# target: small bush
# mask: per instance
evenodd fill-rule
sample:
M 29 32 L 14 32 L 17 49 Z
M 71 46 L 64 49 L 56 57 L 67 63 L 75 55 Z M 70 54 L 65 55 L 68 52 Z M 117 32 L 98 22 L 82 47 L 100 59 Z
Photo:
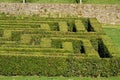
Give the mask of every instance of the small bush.
M 79 32 L 85 32 L 86 30 L 84 24 L 83 25 L 82 21 L 78 20 L 75 20 L 76 31 Z
M 12 31 L 11 38 L 12 41 L 19 41 L 21 37 L 21 32 L 17 31 Z
M 2 37 L 4 33 L 4 30 L 2 29 L 0 29 L 0 37 Z
M 98 21 L 96 18 L 92 18 L 90 19 L 89 20 L 89 21 L 91 25 L 91 26 L 94 30 L 96 32 L 103 32 L 102 26 Z
M 115 76 L 119 75 L 120 67 L 120 58 L 114 58 L 108 59 L 90 58 L 70 57 L 58 57 L 40 56 L 31 56 L 9 55 L 0 55 L 0 75 L 7 75 L 11 76 L 18 75 L 22 75 L 26 76 L 31 75 L 48 76 L 64 76 L 68 77 L 75 76 L 87 76 L 96 77 L 100 76 L 102 77 Z
M 62 48 L 62 41 L 58 40 L 52 40 L 52 44 L 51 42 L 52 45 L 50 45 L 54 48 Z
M 68 27 L 66 22 L 59 22 L 59 30 L 63 32 L 67 32 L 68 31 Z

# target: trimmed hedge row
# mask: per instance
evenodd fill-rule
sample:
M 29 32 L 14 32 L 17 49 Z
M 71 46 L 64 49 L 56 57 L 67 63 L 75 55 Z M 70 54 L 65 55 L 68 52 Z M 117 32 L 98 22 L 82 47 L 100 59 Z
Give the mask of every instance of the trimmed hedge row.
M 41 29 L 44 29 L 50 31 L 50 26 L 47 24 L 41 24 Z
M 66 18 L 52 18 L 52 17 L 41 17 L 39 15 L 28 16 L 28 17 L 26 17 L 24 16 L 24 18 L 23 19 L 17 19 L 17 16 L 15 17 L 15 16 L 7 16 L 6 15 L 2 17 L 2 15 L 0 14 L 1 16 L 0 17 L 2 17 L 2 18 L 0 18 L 0 23 L 1 21 L 5 21 L 7 19 L 9 22 L 13 22 L 15 20 L 16 20 L 15 23 L 21 21 L 21 22 L 26 22 L 29 21 L 30 22 L 32 21 L 32 22 L 36 22 L 36 21 L 51 21 L 52 20 L 52 21 L 58 21 L 59 22 L 59 21 L 69 21 L 70 20 L 71 21 L 71 20 L 75 20 L 75 19 L 79 20 L 80 19 L 80 20 L 86 20 L 86 18 L 71 18 L 71 17 L 66 17 Z M 5 16 L 6 16 L 6 17 Z
M 47 55 L 51 54 L 51 56 L 54 55 L 52 56 L 56 56 L 56 54 L 61 55 L 62 53 L 63 56 L 70 55 L 74 55 L 73 51 L 72 50 L 62 49 L 48 48 L 0 48 L 0 54 L 27 54 L 29 57 L 30 54 L 35 55 Z
M 71 42 L 64 42 L 63 41 L 62 46 L 64 50 L 73 51 L 73 46 Z
M 90 41 L 91 40 L 83 40 L 83 44 L 84 46 L 85 52 L 88 56 L 92 56 L 100 58 L 99 57 L 99 55 L 97 51 L 95 51 L 95 50 Z
M 78 38 L 51 38 L 52 40 L 52 47 L 58 48 L 62 48 L 62 43 L 67 42 L 73 43 L 72 44 L 72 48 L 71 48 L 70 44 L 69 46 L 65 46 L 67 47 L 73 49 L 74 53 L 74 54 L 79 55 L 81 54 L 85 54 L 85 51 L 83 43 L 82 44 L 82 39 Z
M 20 49 L 14 49 L 17 51 L 27 51 L 27 53 L 29 49 L 23 50 L 24 47 L 25 48 L 33 48 L 28 45 L 40 45 L 40 46 L 30 50 L 30 51 L 33 50 L 35 51 L 33 52 L 37 51 L 35 52 L 42 51 L 43 53 L 43 50 L 39 49 L 39 50 L 36 48 L 43 48 L 41 47 L 48 48 L 46 47 L 57 48 L 62 49 L 64 46 L 61 44 L 67 41 L 68 42 L 72 42 L 73 45 L 72 46 L 68 46 L 72 49 L 73 46 L 74 55 L 75 54 L 85 54 L 89 56 L 94 56 L 99 57 L 99 54 L 101 58 L 107 58 L 112 57 L 112 54 L 116 55 L 116 54 L 120 53 L 115 50 L 116 49 L 110 40 L 105 36 L 99 36 L 101 37 L 99 40 L 99 37 L 97 41 L 97 38 L 93 38 L 96 39 L 96 40 L 93 41 L 96 42 L 94 45 L 92 41 L 92 45 L 91 42 L 89 40 L 77 38 L 73 39 L 75 38 L 53 38 L 55 37 L 51 38 L 42 38 L 33 36 L 31 37 L 28 35 L 24 35 L 23 37 L 22 35 L 21 42 L 17 44 L 19 46 L 13 46 L 15 45 L 14 43 L 11 47 L 11 43 L 10 45 L 5 45 L 0 49 L 2 50 L 6 50 L 8 51 L 13 50 L 11 51 L 15 50 L 10 48 L 10 47 L 14 48 L 22 48 L 22 49 L 18 50 Z M 50 51 L 48 50 L 50 49 L 46 50 L 44 51 Z M 8 48 L 9 46 L 9 49 L 6 48 Z M 22 45 L 23 43 L 23 47 Z M 54 51 L 53 49 L 52 51 Z M 60 51 L 59 49 L 58 51 Z M 4 49 L 5 48 L 7 49 Z
M 0 37 L 2 37 L 4 33 L 4 30 L 2 29 L 0 29 Z
M 51 32 L 42 32 L 44 31 L 36 32 L 28 32 L 30 31 L 27 32 L 23 33 L 25 32 L 21 33 L 21 37 L 25 35 L 30 37 L 34 36 L 35 37 L 41 37 L 39 38 L 45 37 L 49 37 L 47 38 L 52 37 L 56 37 L 60 38 L 58 37 L 65 38 L 86 38 L 87 39 L 96 38 L 100 37 L 100 35 L 99 33 L 86 33 L 88 32 L 81 33 L 77 33 L 79 34 L 75 33 L 61 32 L 53 32 L 55 31 Z M 101 34 L 101 35 L 105 35 L 103 34 Z
M 59 23 L 59 31 L 66 32 L 68 31 L 68 27 L 66 22 L 62 21 L 60 22 Z
M 90 18 L 89 21 L 91 25 L 95 32 L 103 32 L 102 26 L 98 21 L 96 18 Z
M 31 56 L 10 56 L 8 55 L 4 56 L 4 55 L 2 56 L 1 54 L 0 59 L 0 74 L 3 75 L 28 75 L 26 76 L 31 75 L 41 75 L 50 76 L 55 75 L 53 76 L 57 75 L 55 76 L 59 75 L 64 74 L 64 70 L 66 66 L 65 62 L 64 64 L 65 60 L 64 58 L 48 57 Z M 7 64 L 4 64 L 5 63 Z
M 82 58 L 75 56 L 77 57 L 56 57 L 38 56 L 26 56 L 4 55 L 0 55 L 0 75 L 5 75 L 9 76 L 20 75 L 26 76 L 31 75 L 48 76 L 65 76 L 69 77 L 74 76 L 89 76 L 96 77 L 100 76 L 103 77 L 114 76 L 118 76 L 120 72 L 120 58 L 118 57 L 108 59 L 90 58 Z
M 111 56 L 115 57 L 113 56 L 119 56 L 120 58 L 120 52 L 119 52 L 117 47 L 113 44 L 111 40 L 108 36 L 104 35 L 105 36 L 101 36 L 102 40 L 104 44 L 104 45 L 109 53 L 108 56 L 113 57 Z
M 75 20 L 76 30 L 78 32 L 87 32 L 87 31 L 83 23 L 81 23 L 83 22 L 79 20 Z
M 113 57 L 118 56 L 120 57 L 119 53 L 120 53 L 117 49 L 118 49 L 112 42 L 110 38 L 109 37 L 105 35 L 101 35 L 99 38 L 93 39 L 90 40 L 93 47 L 94 47 L 95 51 L 97 51 L 99 54 L 101 58 L 109 58 Z
M 41 17 L 40 21 L 34 20 L 36 21 L 28 20 L 29 21 L 25 20 L 27 21 L 23 20 L 16 20 L 18 19 L 14 20 L 10 20 L 4 21 L 6 20 L 0 20 L 1 24 L 1 27 L 5 29 L 8 28 L 10 29 L 15 28 L 17 31 L 17 29 L 19 30 L 23 28 L 23 30 L 24 32 L 26 28 L 35 28 L 33 29 L 37 28 L 38 29 L 38 28 L 46 30 L 48 29 L 50 31 L 55 31 L 70 32 L 88 32 L 86 31 L 90 32 L 93 31 L 91 32 L 95 31 L 95 33 L 104 34 L 104 33 L 100 24 L 95 18 L 89 19 L 88 21 L 84 19 L 78 18 L 68 19 L 70 18 L 66 19 L 60 18 L 62 19 L 56 18 L 44 18 L 42 19 Z M 35 32 L 39 30 L 35 30 L 34 30 Z M 87 26 L 87 27 L 85 26 L 86 24 Z M 32 29 L 31 30 L 32 32 Z
M 74 19 L 67 18 L 69 19 L 65 18 L 67 19 L 61 18 L 62 19 L 56 18 L 44 18 L 42 19 L 41 17 L 40 21 L 35 21 L 37 20 L 34 21 L 30 20 L 26 21 L 28 20 L 23 21 L 25 20 L 10 20 L 4 21 L 6 20 L 0 20 L 1 24 L 1 28 L 2 26 L 10 28 L 10 24 L 11 25 L 14 25 L 12 26 L 11 27 L 15 26 L 15 25 L 20 27 L 25 26 L 27 28 L 28 26 L 28 28 L 32 27 L 30 28 L 36 27 L 34 28 L 42 26 L 39 24 L 47 24 L 45 23 L 49 24 L 49 25 L 52 31 L 53 25 L 57 30 L 54 31 L 58 31 L 63 28 L 59 28 L 62 26 L 59 27 L 59 25 L 56 25 L 56 23 L 64 26 L 64 25 L 68 27 L 67 29 L 66 27 L 66 31 L 75 32 L 76 32 L 76 29 L 79 28 L 77 29 L 81 28 L 83 30 L 80 30 L 80 31 L 84 31 L 85 29 L 85 25 L 84 27 L 83 22 L 87 21 L 83 19 L 83 20 L 80 18 L 72 18 Z M 81 27 L 78 27 L 79 26 L 81 25 Z M 78 29 L 77 31 L 79 32 L 79 31 Z M 62 24 L 61 22 L 62 20 Z M 58 28 L 60 29 L 57 29 Z
M 11 40 L 14 41 L 19 41 L 21 38 L 21 32 L 19 31 L 12 31 L 11 34 Z M 10 32 L 9 35 L 10 37 Z
M 37 21 L 34 17 L 30 22 L 30 19 L 29 19 L 25 21 L 25 19 L 21 20 L 5 20 L 0 20 L 0 41 L 2 41 L 0 46 L 0 75 L 11 75 L 9 76 L 18 75 L 27 75 L 52 76 L 91 76 L 95 77 L 100 76 L 104 77 L 105 76 L 116 76 L 120 74 L 120 57 L 116 57 L 116 55 L 118 55 L 109 39 L 106 37 L 104 32 L 102 32 L 102 28 L 98 21 L 96 21 L 96 19 L 83 20 L 76 18 L 78 19 L 53 19 L 55 18 L 51 19 L 46 18 L 42 19 L 37 18 Z M 105 59 L 105 58 L 109 58 L 110 59 Z

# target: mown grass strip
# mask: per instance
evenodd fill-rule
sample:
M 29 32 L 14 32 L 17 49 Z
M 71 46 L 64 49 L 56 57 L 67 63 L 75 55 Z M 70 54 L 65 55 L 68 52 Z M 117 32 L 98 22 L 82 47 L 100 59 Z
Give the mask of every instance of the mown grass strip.
M 114 77 L 107 77 L 109 78 L 103 77 L 94 78 L 90 77 L 52 77 L 38 76 L 0 76 L 0 80 L 119 80 L 120 78 L 120 76 Z
M 85 27 L 81 20 L 75 20 L 75 23 L 77 32 L 87 32 Z

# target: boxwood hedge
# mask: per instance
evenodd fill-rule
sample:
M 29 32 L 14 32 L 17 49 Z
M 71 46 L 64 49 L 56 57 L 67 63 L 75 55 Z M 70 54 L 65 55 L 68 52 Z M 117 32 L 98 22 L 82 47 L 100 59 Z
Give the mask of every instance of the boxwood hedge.
M 56 56 L 58 57 L 46 56 L 37 56 L 19 55 L 0 55 L 0 75 L 5 75 L 9 76 L 22 75 L 26 76 L 31 75 L 48 76 L 64 76 L 68 77 L 73 76 L 89 76 L 96 77 L 100 76 L 103 77 L 114 76 L 118 76 L 120 72 L 120 58 L 118 57 L 111 58 L 107 59 L 87 57 L 86 58 L 82 57 L 74 57 L 70 56 L 66 57 L 62 57 Z

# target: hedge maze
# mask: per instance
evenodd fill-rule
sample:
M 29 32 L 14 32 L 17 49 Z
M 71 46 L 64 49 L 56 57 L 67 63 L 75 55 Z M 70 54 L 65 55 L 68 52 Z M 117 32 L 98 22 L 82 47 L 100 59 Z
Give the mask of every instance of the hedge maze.
M 112 43 L 110 39 L 104 32 L 102 28 L 100 23 L 98 22 L 96 18 L 85 19 L 79 18 L 45 18 L 31 19 L 27 18 L 23 19 L 13 19 L 7 18 L 5 19 L 1 19 L 0 22 L 0 75 L 27 75 L 58 76 L 95 76 L 93 77 L 100 76 L 110 76 L 119 75 L 120 73 L 120 64 L 119 53 L 116 48 Z

